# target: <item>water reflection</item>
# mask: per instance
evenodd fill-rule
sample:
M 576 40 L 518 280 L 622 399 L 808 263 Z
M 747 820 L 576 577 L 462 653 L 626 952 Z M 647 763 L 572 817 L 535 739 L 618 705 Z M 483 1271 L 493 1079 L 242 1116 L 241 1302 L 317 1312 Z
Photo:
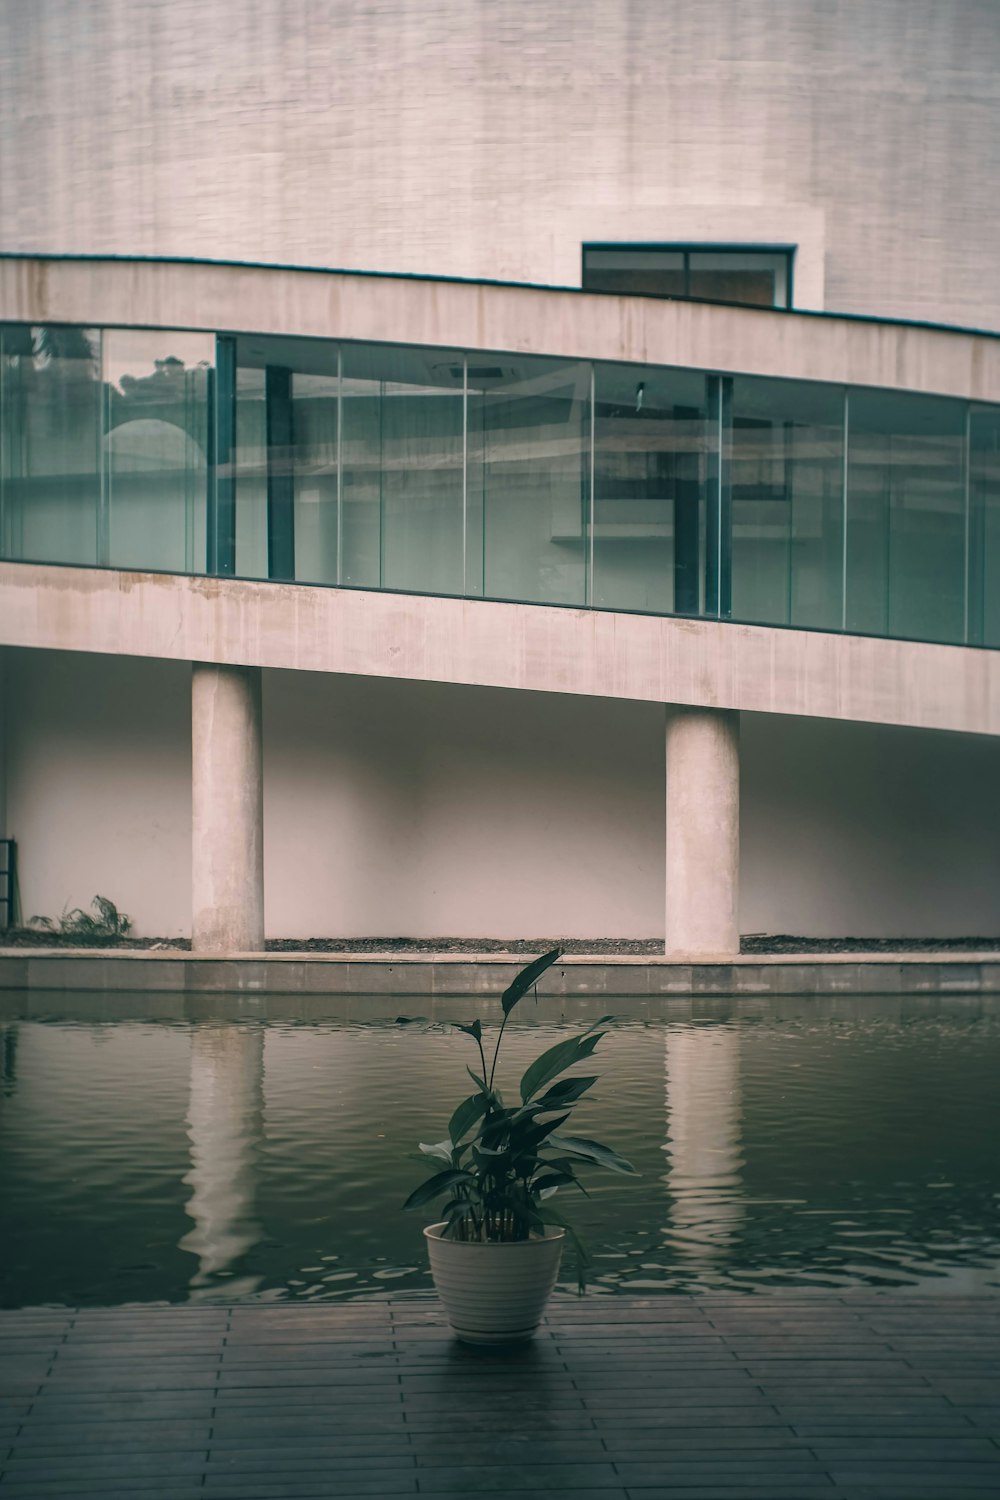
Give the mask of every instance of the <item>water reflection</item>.
M 419 1215 L 402 1214 L 401 1205 L 422 1174 L 414 1143 L 441 1138 L 454 1101 L 467 1089 L 468 1040 L 441 1022 L 479 1015 L 492 1036 L 497 1028 L 497 998 L 85 996 L 0 994 L 0 1057 L 7 1093 L 0 1098 L 0 1305 L 138 1303 L 248 1297 L 305 1301 L 430 1292 Z M 1000 996 L 850 998 L 737 1001 L 626 999 L 599 1055 L 601 1082 L 580 1109 L 579 1132 L 610 1143 L 637 1164 L 641 1178 L 590 1173 L 587 1197 L 564 1204 L 594 1256 L 597 1292 L 762 1291 L 793 1287 L 995 1291 L 1000 1283 L 1000 1215 L 995 1144 L 1000 1128 Z M 607 1001 L 548 998 L 511 1029 L 503 1086 L 513 1098 L 522 1071 L 543 1049 L 604 1012 Z
M 8 1096 L 13 1094 L 16 1085 L 17 1069 L 18 1024 L 0 1025 L 0 1095 Z
M 192 1190 L 185 1210 L 195 1225 L 179 1242 L 179 1248 L 198 1257 L 198 1269 L 190 1278 L 191 1300 L 205 1300 L 221 1294 L 228 1298 L 249 1295 L 258 1289 L 262 1278 L 258 1275 L 233 1276 L 233 1267 L 262 1237 L 255 1214 L 257 1155 L 262 1137 L 264 1107 L 263 1078 L 264 1029 L 254 1026 L 200 1025 L 191 1032 L 190 1093 L 186 1120 L 192 1166 L 182 1179 Z
M 742 1187 L 740 1049 L 740 1034 L 733 1029 L 703 1025 L 666 1032 L 665 1043 L 665 1086 L 668 1136 L 663 1147 L 670 1167 L 664 1177 L 670 1202 L 666 1240 L 678 1253 L 700 1259 L 724 1254 L 745 1214 Z

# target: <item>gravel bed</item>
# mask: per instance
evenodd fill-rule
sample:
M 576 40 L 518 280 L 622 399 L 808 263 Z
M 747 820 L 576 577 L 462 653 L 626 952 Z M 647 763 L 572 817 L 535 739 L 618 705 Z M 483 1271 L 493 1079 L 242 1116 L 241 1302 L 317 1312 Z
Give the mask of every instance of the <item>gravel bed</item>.
M 509 940 L 441 938 L 419 939 L 395 937 L 345 938 L 268 939 L 267 952 L 338 953 L 507 953 L 533 956 L 558 945 L 568 954 L 603 956 L 654 956 L 663 954 L 662 940 L 580 939 L 542 938 Z M 757 955 L 807 953 L 977 952 L 1000 951 L 1000 937 L 920 938 L 811 938 L 806 936 L 755 934 L 741 938 L 741 953 Z M 167 949 L 189 951 L 189 939 L 97 937 L 86 943 L 77 935 L 65 935 L 28 928 L 13 928 L 0 933 L 0 946 L 62 948 L 96 947 L 146 951 Z

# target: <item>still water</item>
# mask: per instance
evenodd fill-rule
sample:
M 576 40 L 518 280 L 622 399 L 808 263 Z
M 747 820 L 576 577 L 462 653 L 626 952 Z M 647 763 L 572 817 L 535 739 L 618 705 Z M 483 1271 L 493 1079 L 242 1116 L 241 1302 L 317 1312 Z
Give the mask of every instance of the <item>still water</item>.
M 0 1306 L 232 1300 L 327 1300 L 429 1291 L 419 1216 L 403 1215 L 399 1205 L 426 1172 L 412 1157 L 417 1142 L 440 1140 L 453 1105 L 470 1090 L 464 1066 L 476 1060 L 472 1043 L 446 1023 L 479 1015 L 492 1032 L 499 1007 L 495 1000 L 0 995 Z M 760 1000 L 615 1000 L 618 1018 L 593 1059 L 602 1081 L 575 1113 L 573 1130 L 615 1146 L 639 1167 L 639 1180 L 591 1172 L 591 1199 L 560 1195 L 590 1245 L 596 1293 L 875 1287 L 972 1293 L 1000 1287 L 1000 996 Z M 524 1001 L 505 1041 L 508 1092 L 536 1053 L 605 1010 L 599 1001 Z

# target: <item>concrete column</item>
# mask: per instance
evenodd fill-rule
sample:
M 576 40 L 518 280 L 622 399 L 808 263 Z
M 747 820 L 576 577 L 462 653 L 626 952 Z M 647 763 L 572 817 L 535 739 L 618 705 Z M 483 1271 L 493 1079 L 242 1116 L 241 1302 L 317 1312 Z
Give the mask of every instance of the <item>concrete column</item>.
M 260 668 L 192 664 L 192 948 L 203 953 L 262 952 L 264 945 L 263 860 L 263 811 Z
M 738 898 L 739 854 L 739 714 L 734 711 L 670 707 L 666 715 L 666 954 L 701 957 L 739 953 Z

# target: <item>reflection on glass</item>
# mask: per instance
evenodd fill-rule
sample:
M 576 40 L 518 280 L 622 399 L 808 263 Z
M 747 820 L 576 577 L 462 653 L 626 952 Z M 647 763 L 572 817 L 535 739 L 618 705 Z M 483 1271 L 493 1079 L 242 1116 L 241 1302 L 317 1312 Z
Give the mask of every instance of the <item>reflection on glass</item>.
M 99 561 L 98 539 L 101 456 L 101 332 L 77 327 L 17 325 L 0 329 L 0 503 L 3 517 L 0 544 L 6 557 L 91 566 Z
M 732 612 L 735 619 L 838 629 L 841 623 L 843 555 L 843 391 L 839 387 L 737 376 L 733 382 L 733 420 L 731 454 L 732 510 Z
M 592 601 L 597 607 L 697 614 L 703 606 L 707 431 L 705 378 L 694 372 L 604 364 L 595 367 L 595 476 Z
M 263 1028 L 212 1024 L 195 1027 L 191 1033 L 190 1094 L 187 1121 L 191 1166 L 183 1180 L 192 1190 L 186 1209 L 195 1226 L 179 1241 L 179 1247 L 198 1257 L 198 1269 L 190 1279 L 192 1301 L 218 1294 L 231 1298 L 251 1294 L 261 1281 L 259 1276 L 232 1276 L 232 1268 L 261 1238 L 255 1207 L 256 1160 L 262 1136 L 263 1104 Z
M 586 599 L 586 557 L 589 516 L 591 366 L 523 356 L 497 356 L 495 365 L 469 364 L 469 503 L 482 513 L 484 592 L 494 598 L 583 605 Z
M 784 308 L 789 306 L 789 257 L 787 252 L 762 252 L 720 249 L 703 251 L 690 251 L 688 258 L 688 279 L 686 295 L 692 298 L 759 306 Z
M 444 350 L 352 348 L 350 366 L 357 371 L 365 359 L 381 376 L 382 586 L 448 595 L 463 593 L 463 476 L 464 356 Z
M 970 457 L 969 640 L 991 646 L 1000 646 L 1000 411 L 996 408 L 973 408 L 970 417 Z
M 235 571 L 239 577 L 262 578 L 268 577 L 267 536 L 267 490 L 268 458 L 265 395 L 265 369 L 236 365 L 235 433 L 236 524 L 235 529 L 236 546 Z
M 739 1033 L 734 1029 L 704 1025 L 686 1030 L 674 1029 L 666 1034 L 665 1067 L 667 1126 L 666 1154 L 670 1168 L 665 1179 L 670 1197 L 670 1225 L 666 1232 L 673 1248 L 686 1255 L 703 1259 L 723 1253 L 745 1216 L 742 1183 L 740 1057 Z
M 965 406 L 960 401 L 864 389 L 850 392 L 848 406 L 846 629 L 945 642 L 962 642 L 965 631 Z
M 209 371 L 214 366 L 214 335 L 112 329 L 104 335 L 104 376 L 106 399 L 104 448 L 108 501 L 106 546 L 101 560 L 112 566 L 149 567 L 178 572 L 205 571 Z
M 790 307 L 791 252 L 780 250 L 760 250 L 736 246 L 705 249 L 694 247 L 638 247 L 609 245 L 584 247 L 582 284 L 585 290 L 624 294 L 710 300 L 768 307 Z
M 338 442 L 340 399 L 339 351 L 324 348 L 326 369 L 292 372 L 292 438 L 294 457 L 294 557 L 295 577 L 303 581 L 333 584 L 339 581 L 339 550 L 340 534 L 339 511 Z
M 687 295 L 686 258 L 682 250 L 647 248 L 611 247 L 589 248 L 584 249 L 583 286 L 585 290 L 608 292 L 629 295 L 648 295 L 668 297 L 683 297 Z
M 227 575 L 740 620 L 937 641 L 1000 645 L 998 408 L 914 394 L 657 367 L 299 338 L 6 325 L 0 329 L 0 553 L 18 559 Z M 711 251 L 677 250 L 686 276 L 715 273 Z M 622 272 L 642 272 L 646 251 L 623 251 Z

